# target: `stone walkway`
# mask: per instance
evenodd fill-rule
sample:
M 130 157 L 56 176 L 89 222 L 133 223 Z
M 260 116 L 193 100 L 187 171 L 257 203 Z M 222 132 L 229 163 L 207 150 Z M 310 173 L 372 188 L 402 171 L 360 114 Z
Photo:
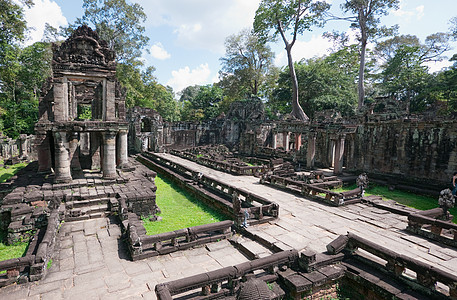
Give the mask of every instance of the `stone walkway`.
M 128 253 L 125 245 L 120 238 L 120 229 L 114 218 L 101 218 L 89 220 L 65 223 L 61 228 L 58 235 L 59 244 L 56 245 L 56 253 L 47 275 L 44 280 L 23 285 L 14 285 L 0 289 L 0 299 L 79 299 L 156 299 L 154 288 L 157 283 L 173 280 L 237 264 L 248 260 L 226 240 L 203 247 L 134 262 L 129 259 Z
M 0 299 L 156 299 L 154 289 L 156 284 L 240 263 L 249 260 L 227 241 L 223 241 L 203 247 L 134 262 L 130 261 L 124 244 L 120 239 L 120 229 L 114 217 L 64 223 L 59 232 L 55 255 L 47 276 L 44 280 L 23 285 L 15 285 L 0 289 Z M 457 275 L 457 249 L 442 246 L 405 232 L 408 218 L 362 204 L 351 205 L 344 207 L 333 207 L 290 194 L 258 183 L 258 178 L 247 176 L 235 176 L 220 172 L 168 154 L 162 155 L 212 177 L 246 189 L 276 202 L 280 205 L 280 218 L 274 223 L 248 227 L 250 231 L 284 248 L 292 247 L 298 250 L 308 248 L 324 253 L 326 245 L 340 234 L 345 234 L 349 231 L 396 251 L 429 263 Z
M 279 204 L 280 208 L 279 219 L 273 224 L 265 224 L 247 228 L 252 232 L 270 241 L 297 249 L 309 248 L 317 252 L 325 252 L 327 244 L 341 234 L 345 234 L 349 231 L 397 252 L 426 262 L 453 274 L 457 275 L 457 249 L 438 244 L 405 231 L 407 224 L 407 217 L 395 214 L 363 204 L 357 204 L 339 207 L 334 207 L 285 192 L 259 183 L 259 179 L 251 176 L 235 176 L 205 167 L 196 163 L 168 154 L 158 154 L 166 158 L 171 159 L 177 163 L 183 164 L 206 175 L 231 184 L 262 196 Z

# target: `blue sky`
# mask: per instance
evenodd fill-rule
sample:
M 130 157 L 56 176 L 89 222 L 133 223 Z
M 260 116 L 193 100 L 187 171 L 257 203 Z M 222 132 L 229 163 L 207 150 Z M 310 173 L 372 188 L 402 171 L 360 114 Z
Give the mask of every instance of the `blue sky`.
M 150 39 L 150 53 L 144 53 L 143 58 L 146 65 L 156 66 L 155 74 L 161 84 L 172 86 L 176 93 L 190 85 L 211 83 L 217 81 L 220 64 L 219 58 L 225 55 L 224 41 L 227 36 L 238 33 L 244 28 L 251 27 L 260 0 L 136 0 L 143 7 L 148 18 L 145 24 L 146 34 Z M 382 18 L 382 23 L 386 25 L 399 24 L 401 34 L 416 34 L 423 42 L 427 35 L 438 32 L 446 32 L 449 27 L 449 20 L 457 15 L 457 0 L 400 0 L 400 9 Z M 45 22 L 54 26 L 65 25 L 72 22 L 83 14 L 82 0 L 35 0 L 35 6 L 26 12 L 26 19 L 29 25 L 34 28 L 30 33 L 29 43 L 41 40 Z M 335 30 L 344 31 L 349 30 L 349 22 L 333 21 L 327 23 L 324 28 L 316 28 L 301 35 L 293 50 L 294 60 L 327 54 L 332 44 L 321 37 L 323 32 Z M 282 41 L 270 45 L 276 54 L 276 65 L 283 66 L 287 63 Z M 327 0 L 332 6 L 332 10 L 335 14 L 342 15 L 339 7 L 343 0 Z M 447 60 L 430 66 L 432 71 L 436 71 L 450 64 Z M 449 52 L 448 57 L 457 52 L 457 43 L 453 42 L 454 50 Z

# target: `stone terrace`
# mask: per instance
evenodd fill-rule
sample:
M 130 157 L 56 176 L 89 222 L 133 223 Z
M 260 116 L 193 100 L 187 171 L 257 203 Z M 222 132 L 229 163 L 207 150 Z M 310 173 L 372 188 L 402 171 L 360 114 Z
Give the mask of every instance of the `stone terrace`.
M 327 244 L 341 234 L 345 234 L 349 231 L 401 254 L 416 258 L 457 275 L 457 249 L 440 245 L 418 236 L 413 235 L 405 231 L 408 223 L 406 216 L 402 216 L 364 204 L 357 204 L 340 207 L 333 207 L 263 185 L 259 184 L 259 179 L 251 176 L 235 176 L 214 170 L 169 154 L 158 154 L 175 162 L 184 164 L 188 167 L 192 168 L 221 181 L 230 183 L 266 198 L 279 204 L 280 208 L 279 219 L 273 223 L 249 227 L 249 231 L 269 241 L 274 242 L 300 250 L 306 247 L 317 252 L 325 252 Z
M 227 241 L 223 241 L 203 247 L 133 262 L 128 258 L 125 244 L 119 238 L 121 233 L 114 217 L 64 223 L 59 233 L 57 250 L 47 277 L 43 281 L 21 285 L 15 285 L 0 289 L 0 299 L 135 299 L 155 299 L 154 288 L 156 284 L 240 263 L 249 260 Z M 248 231 L 269 241 L 284 249 L 292 247 L 298 250 L 309 248 L 318 252 L 324 252 L 326 245 L 340 234 L 345 234 L 349 231 L 397 252 L 424 261 L 453 274 L 457 274 L 457 249 L 442 246 L 406 232 L 407 218 L 363 204 L 358 204 L 341 207 L 332 207 L 259 184 L 257 178 L 246 176 L 234 176 L 207 168 L 192 162 L 167 154 L 159 154 L 165 157 L 186 165 L 207 175 L 246 189 L 278 203 L 281 209 L 279 219 L 272 223 L 248 227 Z
M 206 246 L 134 262 L 130 260 L 126 246 L 120 238 L 121 233 L 115 217 L 111 217 L 65 223 L 60 230 L 57 238 L 56 253 L 46 279 L 22 285 L 13 285 L 0 289 L 0 298 L 12 300 L 19 299 L 156 299 L 154 289 L 157 283 L 173 280 L 237 264 L 248 260 L 226 240 Z

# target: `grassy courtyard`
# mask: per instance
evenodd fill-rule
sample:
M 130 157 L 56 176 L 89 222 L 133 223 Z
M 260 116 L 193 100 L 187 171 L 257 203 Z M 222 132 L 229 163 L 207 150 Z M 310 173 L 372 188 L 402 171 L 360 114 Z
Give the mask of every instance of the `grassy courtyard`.
M 10 166 L 7 168 L 4 167 L 0 168 L 0 183 L 2 183 L 4 182 L 15 175 L 18 171 L 27 166 L 28 163 L 24 162 L 20 163 Z
M 159 216 L 163 219 L 158 222 L 152 222 L 146 219 L 142 220 L 148 235 L 150 235 L 172 231 L 189 227 L 223 221 L 227 219 L 226 217 L 210 207 L 206 206 L 191 195 L 181 190 L 177 185 L 165 178 L 163 178 L 157 175 L 155 182 L 157 186 L 156 198 L 156 202 L 161 210 Z
M 393 200 L 401 204 L 414 208 L 421 210 L 426 210 L 434 208 L 439 207 L 438 202 L 438 194 L 436 197 L 416 194 L 398 190 L 389 190 L 387 186 L 383 186 L 374 184 L 370 184 L 368 188 L 365 193 L 366 196 L 373 195 L 382 196 L 384 200 Z M 342 192 L 351 190 L 356 188 L 355 184 L 337 189 L 334 190 L 337 192 Z M 449 210 L 452 215 L 456 216 L 452 222 L 457 223 L 457 208 L 454 207 Z
M 29 243 L 28 241 L 21 242 L 14 245 L 6 245 L 7 232 L 5 231 L 0 231 L 0 261 L 2 261 L 14 258 L 18 258 L 24 256 L 26 253 Z M 1 271 L 0 274 L 5 273 L 5 271 Z

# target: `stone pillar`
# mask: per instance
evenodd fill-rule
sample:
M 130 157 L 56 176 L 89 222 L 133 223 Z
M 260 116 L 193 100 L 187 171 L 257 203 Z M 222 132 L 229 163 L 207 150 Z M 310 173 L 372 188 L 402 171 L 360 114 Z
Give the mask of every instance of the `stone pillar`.
M 274 132 L 272 132 L 272 148 L 275 149 L 277 148 L 277 134 Z
M 47 173 L 51 172 L 52 164 L 51 151 L 50 146 L 50 142 L 49 138 L 47 134 L 42 132 L 37 132 L 35 138 L 35 144 L 37 148 L 38 164 L 38 172 L 41 173 Z
M 312 167 L 313 169 L 315 161 L 316 143 L 316 133 L 310 133 L 308 137 L 307 157 L 307 168 L 311 169 Z
M 296 133 L 295 136 L 295 148 L 298 152 L 299 151 L 302 144 L 302 134 L 300 133 Z
M 20 141 L 20 145 L 19 156 L 22 158 L 27 158 L 27 135 L 25 134 L 21 134 L 19 139 Z
M 114 121 L 116 120 L 115 111 L 115 82 L 109 79 L 106 83 L 106 89 L 105 110 L 105 120 L 108 121 Z
M 116 154 L 117 152 L 117 167 L 120 168 L 127 167 L 128 165 L 128 130 L 120 130 L 118 136 Z
M 55 152 L 55 183 L 64 183 L 71 182 L 72 180 L 70 169 L 70 165 L 69 152 L 66 147 L 67 139 L 66 132 L 54 132 Z
M 283 135 L 283 147 L 285 151 L 289 151 L 289 134 L 288 132 L 284 132 Z
M 103 132 L 103 163 L 102 168 L 103 174 L 103 178 L 108 179 L 112 179 L 116 177 L 116 132 Z
M 69 135 L 69 144 L 70 164 L 71 170 L 80 171 L 81 169 L 79 158 L 80 149 L 79 144 L 79 133 L 75 132 L 71 132 Z
M 101 158 L 100 151 L 101 137 L 99 132 L 91 132 L 90 135 L 90 149 L 91 165 L 91 169 L 99 169 L 101 166 Z
M 343 137 L 337 137 L 335 141 L 334 163 L 334 173 L 335 175 L 340 174 L 342 173 L 343 165 L 344 146 L 345 138 Z

